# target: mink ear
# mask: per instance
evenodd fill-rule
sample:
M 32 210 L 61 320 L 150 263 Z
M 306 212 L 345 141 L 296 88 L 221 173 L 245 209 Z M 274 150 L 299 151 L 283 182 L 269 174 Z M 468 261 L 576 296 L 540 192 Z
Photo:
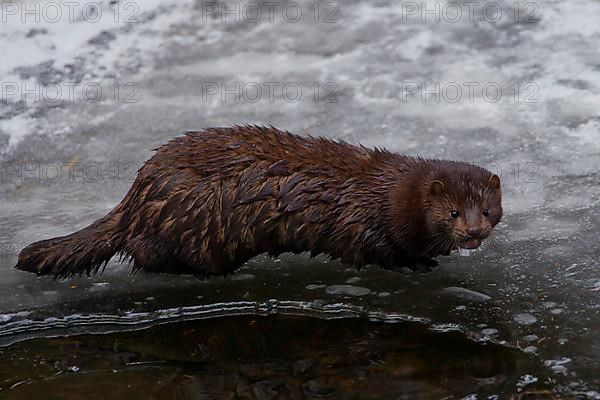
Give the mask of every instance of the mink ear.
M 443 192 L 444 188 L 444 184 L 442 181 L 438 180 L 434 180 L 431 184 L 430 189 L 430 194 L 435 196 L 440 194 Z
M 491 176 L 488 182 L 488 185 L 492 188 L 496 190 L 499 190 L 500 188 L 500 179 L 497 174 L 496 176 L 495 174 Z

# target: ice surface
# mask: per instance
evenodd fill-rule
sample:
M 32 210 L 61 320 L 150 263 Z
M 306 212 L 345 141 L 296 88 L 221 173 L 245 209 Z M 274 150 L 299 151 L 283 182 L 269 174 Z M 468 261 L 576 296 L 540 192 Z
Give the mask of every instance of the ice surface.
M 348 285 L 332 285 L 326 288 L 326 293 L 335 295 L 358 296 L 363 296 L 368 295 L 372 292 L 370 289 L 358 286 Z
M 458 298 L 475 302 L 485 302 L 492 299 L 491 297 L 485 294 L 468 289 L 459 287 L 448 287 L 443 289 L 443 292 L 450 294 Z
M 358 1 L 340 3 L 334 23 L 315 22 L 309 2 L 302 2 L 304 18 L 292 24 L 276 13 L 274 21 L 223 21 L 218 17 L 203 18 L 201 2 L 141 2 L 137 24 L 114 23 L 110 18 L 94 25 L 83 21 L 43 24 L 12 22 L 2 25 L 0 73 L 4 82 L 97 82 L 108 94 L 113 84 L 135 83 L 137 103 L 107 98 L 93 104 L 79 97 L 59 102 L 0 100 L 0 148 L 2 160 L 0 235 L 2 275 L 0 282 L 0 334 L 6 344 L 18 338 L 77 331 L 113 330 L 220 313 L 314 313 L 322 317 L 361 316 L 387 321 L 409 319 L 431 324 L 432 329 L 459 329 L 475 339 L 492 339 L 532 351 L 575 390 L 596 398 L 600 387 L 600 288 L 597 239 L 600 233 L 600 47 L 599 3 L 592 0 L 538 2 L 535 21 L 513 20 L 513 2 L 501 2 L 505 17 L 493 24 L 476 13 L 475 21 L 422 21 L 420 15 L 404 18 L 401 1 Z M 266 123 L 302 134 L 320 135 L 427 156 L 467 160 L 493 169 L 502 175 L 505 215 L 491 239 L 469 257 L 440 257 L 440 266 L 429 274 L 398 274 L 372 267 L 357 273 L 332 260 L 285 256 L 276 261 L 261 257 L 249 262 L 235 278 L 200 281 L 187 277 L 138 274 L 130 278 L 127 267 L 113 259 L 103 276 L 56 281 L 13 270 L 17 252 L 30 242 L 78 230 L 110 210 L 126 193 L 134 173 L 155 146 L 186 130 L 235 123 Z M 503 96 L 493 103 L 479 90 L 469 99 L 466 82 L 500 86 Z M 436 101 L 433 95 L 405 95 L 413 83 L 434 89 L 436 83 L 449 90 Z M 454 287 L 491 297 L 487 302 L 472 302 L 442 291 Z M 345 285 L 359 286 L 372 292 L 363 296 L 347 296 L 327 289 Z M 293 102 L 281 89 L 286 84 L 302 89 L 302 98 Z M 453 83 L 463 87 L 463 95 L 457 102 L 450 99 Z M 261 99 L 252 102 L 251 88 L 262 87 Z M 279 84 L 270 99 L 265 83 Z M 239 84 L 238 95 L 220 95 Z M 64 173 L 52 180 L 52 167 Z

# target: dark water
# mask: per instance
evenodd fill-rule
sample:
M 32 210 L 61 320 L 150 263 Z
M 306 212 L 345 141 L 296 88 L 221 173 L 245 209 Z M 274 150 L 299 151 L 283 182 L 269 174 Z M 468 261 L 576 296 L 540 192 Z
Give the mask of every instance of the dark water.
M 133 332 L 48 339 L 36 339 L 19 343 L 4 349 L 0 366 L 0 397 L 8 399 L 191 399 L 293 399 L 316 398 L 348 399 L 505 398 L 554 398 L 548 387 L 557 387 L 558 382 L 543 377 L 549 373 L 538 360 L 519 351 L 492 344 L 478 344 L 457 333 L 436 333 L 417 323 L 376 323 L 357 318 L 346 318 L 327 321 L 315 318 L 292 316 L 239 316 L 171 324 Z M 530 383 L 530 375 L 535 375 L 539 381 Z M 466 397 L 477 392 L 480 397 Z

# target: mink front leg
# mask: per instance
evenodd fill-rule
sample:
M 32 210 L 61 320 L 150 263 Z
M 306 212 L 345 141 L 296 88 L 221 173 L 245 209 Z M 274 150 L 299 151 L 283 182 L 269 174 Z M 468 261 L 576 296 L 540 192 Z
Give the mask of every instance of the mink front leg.
M 414 272 L 425 273 L 430 272 L 433 268 L 438 266 L 438 263 L 435 259 L 427 257 L 393 257 L 380 265 L 385 269 L 399 271 L 403 268 L 409 268 Z
M 411 269 L 415 272 L 424 273 L 430 272 L 434 268 L 438 266 L 438 262 L 434 259 L 425 257 L 414 259 L 414 264 L 408 265 L 406 266 Z

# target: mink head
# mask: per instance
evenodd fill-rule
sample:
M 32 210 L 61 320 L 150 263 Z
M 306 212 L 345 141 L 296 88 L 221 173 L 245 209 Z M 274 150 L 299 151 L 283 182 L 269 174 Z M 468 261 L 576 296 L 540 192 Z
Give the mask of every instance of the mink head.
M 440 165 L 440 169 L 431 175 L 431 179 L 427 182 L 426 223 L 430 235 L 429 250 L 434 253 L 445 254 L 454 249 L 458 248 L 473 249 L 479 247 L 484 239 L 490 235 L 494 226 L 499 222 L 502 216 L 500 178 L 487 170 L 470 164 L 462 163 L 449 163 Z

